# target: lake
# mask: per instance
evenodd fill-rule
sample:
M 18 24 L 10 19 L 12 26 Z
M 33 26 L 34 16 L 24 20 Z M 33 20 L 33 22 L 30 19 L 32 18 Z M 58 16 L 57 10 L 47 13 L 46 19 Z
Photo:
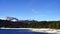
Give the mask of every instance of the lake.
M 0 34 L 47 34 L 45 33 L 37 32 L 33 32 L 29 30 L 25 29 L 0 29 Z

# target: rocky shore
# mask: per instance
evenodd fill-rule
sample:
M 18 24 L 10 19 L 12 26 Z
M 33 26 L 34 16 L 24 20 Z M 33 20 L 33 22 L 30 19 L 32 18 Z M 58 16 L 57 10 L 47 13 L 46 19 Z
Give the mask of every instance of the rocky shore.
M 55 29 L 43 28 L 38 29 L 40 28 L 33 28 L 29 30 L 36 32 L 41 32 L 51 34 L 60 34 L 60 29 Z

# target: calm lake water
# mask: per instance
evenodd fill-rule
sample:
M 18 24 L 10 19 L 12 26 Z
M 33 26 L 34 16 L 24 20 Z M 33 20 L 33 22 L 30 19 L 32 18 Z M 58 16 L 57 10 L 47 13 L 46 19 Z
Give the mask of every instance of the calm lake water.
M 47 34 L 45 33 L 37 32 L 33 32 L 25 29 L 0 29 L 0 34 Z

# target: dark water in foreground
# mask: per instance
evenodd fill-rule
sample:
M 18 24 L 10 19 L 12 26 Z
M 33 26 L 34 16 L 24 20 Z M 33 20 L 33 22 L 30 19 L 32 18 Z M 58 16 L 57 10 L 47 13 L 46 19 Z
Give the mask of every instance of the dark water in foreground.
M 33 32 L 25 29 L 0 29 L 0 34 L 47 34 L 45 33 L 37 32 Z

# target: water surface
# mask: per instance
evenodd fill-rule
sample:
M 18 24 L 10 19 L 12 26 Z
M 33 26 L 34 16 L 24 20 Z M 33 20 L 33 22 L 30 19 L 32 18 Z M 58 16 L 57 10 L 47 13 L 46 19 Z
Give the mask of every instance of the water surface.
M 37 32 L 33 32 L 26 29 L 0 29 L 0 34 L 47 34 L 45 33 Z

